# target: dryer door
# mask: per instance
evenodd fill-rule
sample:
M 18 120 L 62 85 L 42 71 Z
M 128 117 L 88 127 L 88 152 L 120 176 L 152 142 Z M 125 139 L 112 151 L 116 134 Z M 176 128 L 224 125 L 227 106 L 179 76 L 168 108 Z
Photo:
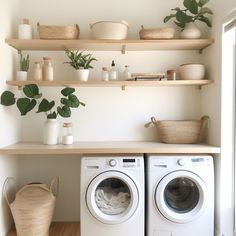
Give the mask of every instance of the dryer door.
M 176 171 L 172 172 L 161 179 L 156 188 L 155 195 L 155 202 L 157 207 L 163 216 L 169 220 L 176 223 L 186 223 L 192 221 L 198 217 L 205 209 L 207 205 L 208 201 L 208 193 L 207 188 L 204 182 L 200 177 L 193 173 L 188 171 Z
M 133 180 L 130 177 L 123 173 L 118 171 L 108 171 L 100 174 L 93 179 L 90 183 L 87 189 L 86 196 L 86 200 L 87 206 L 91 214 L 97 219 L 101 222 L 107 224 L 118 224 L 123 222 L 129 219 L 135 212 L 138 206 L 139 200 L 139 192 L 137 187 Z

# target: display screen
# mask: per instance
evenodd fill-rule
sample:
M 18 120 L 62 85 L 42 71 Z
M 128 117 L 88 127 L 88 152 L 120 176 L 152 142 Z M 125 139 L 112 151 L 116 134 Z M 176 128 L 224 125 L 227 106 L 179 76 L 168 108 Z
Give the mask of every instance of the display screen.
M 204 158 L 192 158 L 192 162 L 204 162 Z
M 132 163 L 135 163 L 135 159 L 123 159 L 124 164 L 125 163 L 130 163 L 128 162 Z

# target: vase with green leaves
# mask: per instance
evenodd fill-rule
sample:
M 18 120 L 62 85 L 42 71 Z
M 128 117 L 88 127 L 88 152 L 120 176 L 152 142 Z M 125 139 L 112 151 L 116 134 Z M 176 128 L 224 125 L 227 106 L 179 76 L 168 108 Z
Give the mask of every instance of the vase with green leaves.
M 54 100 L 49 101 L 49 100 L 43 97 L 42 93 L 40 93 L 38 86 L 35 84 L 24 85 L 23 92 L 24 96 L 17 98 L 15 94 L 8 90 L 4 91 L 1 95 L 0 99 L 1 99 L 0 103 L 4 106 L 9 106 L 16 105 L 20 112 L 21 116 L 25 116 L 30 112 L 36 107 L 38 107 L 36 113 L 44 113 L 47 119 L 44 126 L 44 144 L 58 144 L 58 129 L 57 116 L 60 116 L 64 118 L 68 118 L 71 117 L 71 108 L 77 108 L 80 106 L 85 106 L 85 104 L 79 100 L 75 93 L 75 89 L 67 87 L 61 90 L 61 96 L 60 103 L 57 107 Z
M 97 59 L 93 57 L 91 53 L 85 54 L 84 52 L 75 50 L 70 50 L 66 49 L 65 52 L 70 61 L 64 63 L 70 64 L 69 65 L 71 66 L 77 71 L 78 79 L 82 81 L 87 81 L 89 76 L 89 69 L 91 69 L 94 67 L 90 64 L 94 61 L 97 61 Z
M 28 53 L 25 57 L 23 54 L 20 54 L 20 69 L 21 70 L 17 71 L 17 80 L 24 81 L 28 80 L 27 79 L 28 72 L 29 68 L 29 64 L 30 60 L 29 61 L 29 57 Z
M 212 10 L 210 8 L 206 7 L 206 4 L 211 0 L 184 0 L 183 2 L 184 8 L 182 9 L 178 7 L 171 9 L 174 12 L 163 19 L 166 24 L 169 20 L 174 19 L 174 23 L 181 29 L 180 37 L 183 38 L 201 38 L 202 34 L 201 30 L 200 30 L 194 22 L 199 21 L 205 23 L 208 27 L 212 27 L 212 23 L 210 18 L 209 16 L 213 14 Z

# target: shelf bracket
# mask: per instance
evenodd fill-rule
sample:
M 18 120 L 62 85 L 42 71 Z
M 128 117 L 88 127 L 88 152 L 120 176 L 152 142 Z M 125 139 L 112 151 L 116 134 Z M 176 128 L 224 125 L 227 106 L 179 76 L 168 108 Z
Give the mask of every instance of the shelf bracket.
M 126 45 L 122 45 L 121 53 L 124 54 L 126 53 Z
M 126 90 L 126 86 L 124 85 L 121 86 L 122 91 L 125 91 Z

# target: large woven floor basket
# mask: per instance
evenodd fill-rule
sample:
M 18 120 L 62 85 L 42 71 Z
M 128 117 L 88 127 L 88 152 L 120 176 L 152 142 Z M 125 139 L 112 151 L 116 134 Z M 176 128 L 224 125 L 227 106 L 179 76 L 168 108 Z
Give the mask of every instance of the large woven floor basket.
M 200 136 L 202 132 L 204 124 L 209 118 L 208 116 L 204 116 L 199 120 L 174 120 L 158 121 L 153 117 L 151 117 L 151 122 L 147 123 L 144 127 L 149 127 L 150 124 L 154 124 L 156 127 L 160 138 L 160 142 L 172 144 L 189 144 L 198 143 L 200 140 Z
M 56 183 L 58 187 L 58 178 L 54 178 L 51 182 L 50 187 L 45 184 L 30 184 L 26 185 L 19 190 L 16 194 L 15 200 L 11 204 L 9 201 L 7 195 L 6 190 L 4 190 L 6 199 L 10 207 L 14 220 L 17 233 L 17 236 L 49 236 L 49 230 L 53 215 L 55 205 L 56 195 L 54 195 L 53 191 L 54 190 Z M 8 178 L 5 184 L 6 187 L 13 178 Z

